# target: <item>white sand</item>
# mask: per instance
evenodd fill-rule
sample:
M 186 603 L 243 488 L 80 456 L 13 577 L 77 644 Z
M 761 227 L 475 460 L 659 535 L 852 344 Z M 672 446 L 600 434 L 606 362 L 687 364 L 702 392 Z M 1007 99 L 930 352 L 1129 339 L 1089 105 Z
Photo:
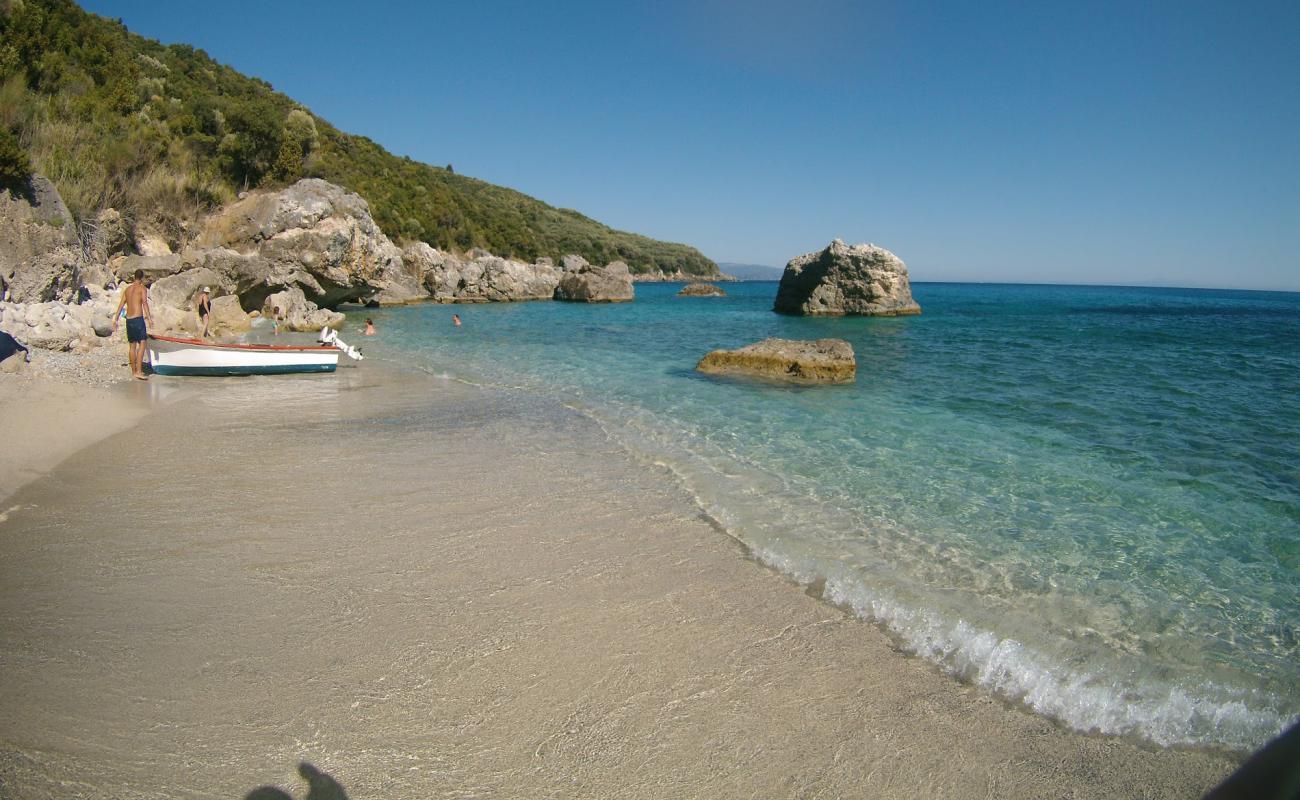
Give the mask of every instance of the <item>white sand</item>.
M 0 407 L 3 418 L 0 446 L 0 504 L 22 486 L 45 474 L 69 456 L 97 441 L 134 425 L 150 408 L 148 391 L 143 385 L 138 389 L 129 385 L 101 388 L 23 375 L 0 375 Z
M 265 783 L 303 794 L 296 765 L 307 760 L 342 782 L 351 797 L 950 797 L 1197 797 L 1233 768 L 1238 758 L 1073 733 L 899 653 L 882 631 L 821 602 L 752 560 L 712 526 L 666 476 L 635 465 L 572 411 L 447 383 L 359 368 L 332 376 L 216 382 L 195 402 L 175 404 L 83 452 L 14 495 L 19 508 L 0 527 L 0 793 L 7 797 L 239 797 Z M 128 460 L 137 480 L 124 487 L 108 473 Z

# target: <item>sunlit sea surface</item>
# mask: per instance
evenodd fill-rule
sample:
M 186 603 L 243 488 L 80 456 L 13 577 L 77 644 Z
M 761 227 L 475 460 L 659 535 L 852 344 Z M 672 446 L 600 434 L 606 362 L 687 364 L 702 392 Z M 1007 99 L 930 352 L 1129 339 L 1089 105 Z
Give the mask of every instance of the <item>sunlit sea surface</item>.
M 374 317 L 380 335 L 362 342 L 370 353 L 464 380 L 554 397 L 588 414 L 640 459 L 669 468 L 703 508 L 766 563 L 892 632 L 906 650 L 1078 729 L 1137 735 L 1161 744 L 1259 745 L 1300 713 L 1300 294 L 1169 289 L 948 284 L 914 284 L 923 316 L 895 319 L 783 317 L 770 312 L 776 283 L 726 284 L 726 298 L 679 298 L 677 284 L 638 284 L 633 304 L 593 305 L 546 302 L 397 308 L 350 315 L 350 332 L 364 316 Z M 699 376 L 692 367 L 709 349 L 735 347 L 768 337 L 847 339 L 856 351 L 859 378 L 852 386 L 802 388 Z

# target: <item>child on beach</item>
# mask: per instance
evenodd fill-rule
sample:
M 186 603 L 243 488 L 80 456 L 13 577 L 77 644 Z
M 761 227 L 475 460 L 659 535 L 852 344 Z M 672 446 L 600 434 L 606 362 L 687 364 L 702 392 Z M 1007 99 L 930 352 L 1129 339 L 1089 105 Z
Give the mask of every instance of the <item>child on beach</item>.
M 368 336 L 372 336 L 376 334 L 376 330 L 372 320 L 368 317 L 365 322 L 364 335 Z

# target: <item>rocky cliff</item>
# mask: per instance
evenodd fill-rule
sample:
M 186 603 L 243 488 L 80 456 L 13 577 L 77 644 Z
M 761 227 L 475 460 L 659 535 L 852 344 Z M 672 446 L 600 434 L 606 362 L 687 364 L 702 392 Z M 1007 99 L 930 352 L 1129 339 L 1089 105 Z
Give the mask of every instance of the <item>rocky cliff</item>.
M 629 268 L 624 262 L 616 261 L 602 267 L 592 265 L 578 255 L 567 255 L 562 260 L 563 271 L 554 293 L 554 299 L 573 302 L 626 302 L 634 299 L 634 287 Z
M 893 316 L 920 314 L 920 307 L 912 298 L 907 268 L 903 261 L 886 249 L 870 244 L 847 245 L 837 238 L 824 250 L 798 256 L 788 263 L 781 278 L 774 306 L 776 312 L 799 315 L 830 316 L 856 315 Z
M 83 260 L 74 220 L 51 182 L 40 176 L 33 176 L 26 193 L 15 195 L 0 189 L 0 299 L 19 303 L 35 303 L 72 299 L 79 287 L 80 265 Z
M 422 242 L 407 246 L 403 253 L 408 272 L 419 281 L 429 299 L 445 303 L 468 303 L 537 300 L 551 299 L 559 280 L 559 272 L 548 258 L 530 264 L 498 257 L 478 248 L 463 257 L 440 251 Z
M 442 252 L 420 241 L 400 249 L 378 228 L 363 198 L 319 179 L 307 179 L 281 190 L 248 193 L 202 220 L 188 240 L 176 243 L 177 253 L 167 243 L 125 235 L 115 210 L 102 210 L 83 243 L 53 184 L 38 178 L 27 197 L 0 196 L 0 284 L 6 299 L 0 306 L 0 326 L 27 342 L 60 349 L 89 347 L 108 334 L 106 326 L 92 324 L 111 314 L 118 285 L 139 269 L 146 275 L 157 332 L 186 335 L 197 333 L 193 301 L 202 287 L 211 287 L 218 334 L 247 331 L 253 314 L 277 314 L 289 330 L 309 330 L 340 323 L 342 316 L 331 309 L 341 303 L 375 301 L 387 304 L 427 301 L 465 303 L 554 299 L 600 302 L 626 301 L 634 296 L 629 268 L 620 261 L 599 268 L 576 256 L 566 256 L 560 268 L 544 257 L 531 264 L 503 258 L 477 248 L 463 255 Z

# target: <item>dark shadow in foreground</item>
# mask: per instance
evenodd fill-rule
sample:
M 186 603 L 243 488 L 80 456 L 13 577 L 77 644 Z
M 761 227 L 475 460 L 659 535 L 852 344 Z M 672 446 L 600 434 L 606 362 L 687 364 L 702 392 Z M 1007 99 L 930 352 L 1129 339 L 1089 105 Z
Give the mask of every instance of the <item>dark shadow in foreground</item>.
M 1258 751 L 1237 770 L 1206 796 L 1204 800 L 1297 800 L 1300 796 L 1300 722 L 1296 724 Z
M 299 775 L 308 782 L 308 792 L 303 800 L 349 800 L 342 785 L 326 773 L 322 772 L 309 763 L 303 761 L 298 768 Z M 253 790 L 246 795 L 244 800 L 293 800 L 293 796 L 277 787 L 264 785 Z

